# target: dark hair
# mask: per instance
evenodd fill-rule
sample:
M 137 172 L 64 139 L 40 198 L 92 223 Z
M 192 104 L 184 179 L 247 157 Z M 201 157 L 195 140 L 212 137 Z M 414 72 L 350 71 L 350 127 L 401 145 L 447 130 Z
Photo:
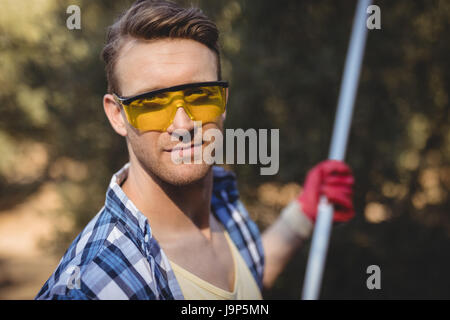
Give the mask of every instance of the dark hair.
M 139 0 L 134 3 L 126 12 L 121 15 L 115 23 L 108 28 L 106 42 L 101 55 L 106 65 L 105 68 L 108 85 L 108 93 L 119 92 L 117 77 L 115 77 L 114 70 L 117 59 L 121 48 L 129 37 L 148 40 L 170 38 L 178 38 L 195 40 L 203 44 L 216 53 L 217 57 L 218 79 L 221 79 L 220 54 L 218 41 L 219 33 L 217 27 L 200 9 L 192 7 L 190 8 L 184 8 L 172 2 L 161 0 Z

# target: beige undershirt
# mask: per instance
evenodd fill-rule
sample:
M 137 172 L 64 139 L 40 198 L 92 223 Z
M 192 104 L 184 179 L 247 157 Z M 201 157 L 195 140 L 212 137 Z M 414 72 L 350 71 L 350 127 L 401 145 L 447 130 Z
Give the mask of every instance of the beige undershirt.
M 261 300 L 262 298 L 259 288 L 246 263 L 226 231 L 224 233 L 232 253 L 235 279 L 234 278 L 233 292 L 222 289 L 202 279 L 169 260 L 170 263 L 180 286 L 182 292 L 186 300 Z

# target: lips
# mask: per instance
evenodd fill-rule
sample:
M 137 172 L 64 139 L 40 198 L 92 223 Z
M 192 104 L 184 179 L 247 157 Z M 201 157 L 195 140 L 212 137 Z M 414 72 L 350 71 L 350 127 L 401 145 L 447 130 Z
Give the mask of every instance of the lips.
M 200 146 L 204 144 L 204 141 L 200 142 L 202 143 L 192 143 L 188 145 L 184 146 L 178 146 L 178 145 L 172 148 L 164 149 L 164 151 L 169 152 L 177 151 L 182 150 L 180 151 L 192 149 L 196 147 Z

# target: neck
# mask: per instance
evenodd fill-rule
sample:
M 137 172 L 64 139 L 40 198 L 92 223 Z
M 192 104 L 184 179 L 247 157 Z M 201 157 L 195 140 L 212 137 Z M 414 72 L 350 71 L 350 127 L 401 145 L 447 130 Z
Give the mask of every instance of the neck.
M 149 220 L 152 226 L 152 230 L 156 237 L 168 239 L 181 235 L 182 233 L 192 231 L 193 226 L 199 229 L 207 238 L 211 237 L 209 220 L 213 178 L 212 170 L 209 170 L 205 177 L 191 184 L 183 186 L 178 186 L 167 183 L 152 173 L 145 170 L 137 160 L 130 156 L 130 164 L 128 176 L 122 187 L 126 195 Z

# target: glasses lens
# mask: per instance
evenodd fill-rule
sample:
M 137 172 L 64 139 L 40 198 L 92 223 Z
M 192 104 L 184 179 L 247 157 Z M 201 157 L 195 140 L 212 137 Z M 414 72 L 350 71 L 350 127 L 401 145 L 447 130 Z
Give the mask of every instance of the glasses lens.
M 156 98 L 156 99 L 151 98 L 149 99 L 142 99 L 134 101 L 128 105 L 124 106 L 125 111 L 129 122 L 136 128 L 142 131 L 158 130 L 159 131 L 165 130 L 168 125 L 168 122 L 173 118 L 175 109 L 166 107 L 168 105 L 162 103 L 161 99 Z
M 226 100 L 225 93 L 225 87 L 217 86 L 205 86 L 191 87 L 183 90 L 161 93 L 154 96 L 133 101 L 129 104 L 124 106 L 128 121 L 136 128 L 142 131 L 148 131 L 153 130 L 162 131 L 166 130 L 173 120 L 178 106 L 183 106 L 189 117 L 195 121 L 202 121 L 202 123 L 217 122 L 222 113 L 225 111 Z
M 193 117 L 193 120 L 202 121 L 202 123 L 217 122 L 219 117 L 222 115 L 225 110 L 226 101 L 225 92 L 225 88 L 218 86 L 206 86 L 204 87 L 193 88 L 185 90 L 185 99 L 188 108 Z

